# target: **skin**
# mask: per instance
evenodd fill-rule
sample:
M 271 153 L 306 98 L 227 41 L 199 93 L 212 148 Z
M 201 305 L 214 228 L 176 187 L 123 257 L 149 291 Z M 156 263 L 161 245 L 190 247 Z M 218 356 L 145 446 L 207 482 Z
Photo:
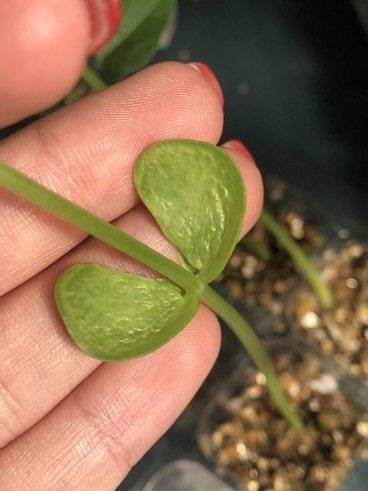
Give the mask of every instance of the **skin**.
M 193 396 L 215 361 L 220 343 L 220 332 L 217 320 L 208 308 L 202 306 L 195 318 L 179 335 L 159 350 L 145 357 L 126 362 L 102 363 L 83 354 L 73 344 L 59 318 L 53 301 L 53 286 L 58 275 L 73 263 L 93 261 L 128 272 L 153 274 L 135 262 L 91 238 L 81 243 L 85 236 L 81 232 L 0 189 L 0 447 L 0 488 L 8 490 L 49 489 L 114 489 L 131 468 L 175 420 Z M 73 201 L 110 220 L 138 239 L 174 258 L 175 253 L 138 199 L 132 181 L 133 164 L 140 152 L 150 143 L 169 138 L 199 139 L 216 144 L 221 136 L 223 121 L 222 107 L 215 90 L 202 75 L 188 66 L 177 63 L 163 63 L 143 70 L 129 79 L 59 111 L 0 142 L 0 157 Z M 32 112 L 53 103 L 70 88 L 80 74 L 88 48 L 67 50 L 62 47 L 81 36 L 79 45 L 88 47 L 88 31 L 78 22 L 66 29 L 52 28 L 46 41 L 35 27 L 31 33 L 49 46 L 43 46 L 43 69 L 28 71 L 29 53 L 5 30 L 0 31 L 0 47 L 4 46 L 2 37 L 7 40 L 7 49 L 0 52 L 0 65 L 17 56 L 17 70 L 10 68 L 0 87 L 0 108 L 6 108 L 3 125 L 30 114 L 29 98 L 24 87 L 24 79 L 32 90 Z M 263 197 L 260 174 L 255 164 L 235 150 L 227 149 L 239 165 L 246 181 L 248 196 L 248 209 L 242 233 L 250 229 L 259 215 Z M 0 9 L 7 9 L 8 20 L 22 14 L 26 2 L 2 2 Z M 46 77 L 55 45 L 59 47 L 57 87 L 54 76 Z M 62 2 L 83 19 L 84 6 L 82 0 Z

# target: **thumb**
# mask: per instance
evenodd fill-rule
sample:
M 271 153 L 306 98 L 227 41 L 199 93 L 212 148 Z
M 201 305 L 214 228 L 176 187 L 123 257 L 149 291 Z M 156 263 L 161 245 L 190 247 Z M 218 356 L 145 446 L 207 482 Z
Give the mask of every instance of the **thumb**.
M 0 2 L 0 15 L 2 27 L 0 31 L 0 65 L 3 69 L 0 79 L 0 128 L 49 107 L 69 92 L 78 81 L 88 56 L 94 52 L 111 38 L 119 22 L 120 0 L 58 0 L 13 0 L 9 2 Z

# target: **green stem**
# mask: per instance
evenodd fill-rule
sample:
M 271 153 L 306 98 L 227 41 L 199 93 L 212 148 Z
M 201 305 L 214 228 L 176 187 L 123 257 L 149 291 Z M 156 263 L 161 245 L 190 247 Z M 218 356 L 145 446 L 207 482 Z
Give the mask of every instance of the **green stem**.
M 0 160 L 0 186 L 43 208 L 54 215 L 68 222 L 109 245 L 134 258 L 165 276 L 186 291 L 193 292 L 198 292 L 202 290 L 201 300 L 211 308 L 226 322 L 249 352 L 258 366 L 265 374 L 270 392 L 279 410 L 291 424 L 300 427 L 301 421 L 286 398 L 283 392 L 269 357 L 253 330 L 233 307 L 208 286 L 204 287 L 195 275 L 159 253 L 133 238 L 116 227 L 44 187 Z
M 125 233 L 113 225 L 82 208 L 72 203 L 4 163 L 0 161 L 0 185 L 6 189 L 45 209 L 54 215 L 74 225 L 80 229 L 113 247 L 147 265 L 172 281 L 188 292 L 200 290 L 200 281 L 189 271 Z
M 254 256 L 262 261 L 267 262 L 271 259 L 271 252 L 267 245 L 259 240 L 255 240 L 252 236 L 248 234 L 241 239 L 240 243 L 241 247 Z
M 293 425 L 300 428 L 302 427 L 302 422 L 298 415 L 285 395 L 273 366 L 272 362 L 270 358 L 256 334 L 250 326 L 235 308 L 234 308 L 221 296 L 207 285 L 202 292 L 201 297 L 201 301 L 207 305 L 222 318 L 247 350 L 257 366 L 265 375 L 270 393 L 277 407 L 284 417 Z
M 86 66 L 83 71 L 82 77 L 85 82 L 90 86 L 91 90 L 91 92 L 95 92 L 103 89 L 107 87 L 107 85 L 99 76 L 95 71 L 88 66 Z
M 328 309 L 333 306 L 333 296 L 331 291 L 328 286 L 321 277 L 320 274 L 296 242 L 290 235 L 272 216 L 269 212 L 263 209 L 260 220 L 268 230 L 291 257 L 297 266 L 311 286 L 319 299 L 322 307 Z

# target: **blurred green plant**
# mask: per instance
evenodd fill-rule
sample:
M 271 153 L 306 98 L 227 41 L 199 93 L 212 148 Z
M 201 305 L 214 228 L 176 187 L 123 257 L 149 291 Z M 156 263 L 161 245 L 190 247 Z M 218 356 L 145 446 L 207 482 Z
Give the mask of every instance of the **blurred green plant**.
M 97 71 L 108 84 L 114 83 L 146 65 L 158 50 L 161 38 L 168 24 L 174 13 L 176 3 L 175 0 L 124 0 L 124 13 L 119 27 L 115 35 L 110 42 L 99 51 L 96 55 L 95 63 Z

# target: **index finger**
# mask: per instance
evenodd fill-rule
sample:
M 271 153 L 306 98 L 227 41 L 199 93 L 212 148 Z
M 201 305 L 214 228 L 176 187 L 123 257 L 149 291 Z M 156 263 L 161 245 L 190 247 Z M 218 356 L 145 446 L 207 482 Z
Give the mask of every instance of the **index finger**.
M 114 86 L 90 96 L 39 121 L 0 143 L 0 159 L 74 202 L 107 220 L 111 220 L 124 213 L 138 202 L 133 183 L 133 165 L 139 154 L 151 143 L 170 138 L 190 138 L 216 143 L 221 135 L 223 118 L 221 102 L 209 83 L 194 69 L 180 63 L 170 62 L 153 66 Z M 0 269 L 2 276 L 0 295 L 20 284 L 46 267 L 68 251 L 84 238 L 85 234 L 0 188 Z

